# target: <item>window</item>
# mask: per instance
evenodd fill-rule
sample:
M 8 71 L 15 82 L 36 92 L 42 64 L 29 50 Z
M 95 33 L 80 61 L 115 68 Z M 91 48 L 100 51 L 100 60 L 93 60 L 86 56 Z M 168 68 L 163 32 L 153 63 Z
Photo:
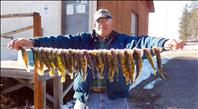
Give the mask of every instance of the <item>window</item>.
M 138 15 L 136 13 L 132 12 L 131 15 L 131 35 L 137 35 L 138 31 Z

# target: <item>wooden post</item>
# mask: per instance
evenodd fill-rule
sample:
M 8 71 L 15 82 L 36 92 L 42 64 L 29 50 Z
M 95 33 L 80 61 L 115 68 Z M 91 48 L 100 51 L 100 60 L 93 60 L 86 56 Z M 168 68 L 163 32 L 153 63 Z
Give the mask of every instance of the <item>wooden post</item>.
M 37 109 L 44 109 L 46 104 L 45 103 L 45 84 L 40 80 L 38 78 L 39 75 L 38 74 L 37 69 L 34 65 L 34 108 Z M 33 15 L 33 25 L 34 31 L 33 29 L 34 37 L 40 37 L 41 35 L 41 17 L 39 13 L 34 12 Z
M 53 78 L 53 85 L 54 99 L 54 109 L 60 109 L 62 104 L 63 104 L 63 84 L 61 82 L 61 78 L 59 77 L 55 77 L 57 78 Z
M 17 13 L 13 14 L 7 14 L 1 15 L 1 19 L 4 18 L 13 18 L 24 17 L 28 17 L 33 16 L 33 13 Z
M 33 27 L 34 25 L 33 29 L 34 27 L 33 34 L 34 32 L 34 37 L 40 37 L 42 35 L 41 26 L 41 17 L 39 13 L 34 12 L 33 15 Z
M 39 80 L 39 76 L 37 71 L 37 67 L 34 67 L 34 109 L 45 109 L 46 104 L 45 101 L 45 97 L 46 99 L 45 94 L 45 90 L 46 86 L 45 88 L 45 82 L 43 82 Z

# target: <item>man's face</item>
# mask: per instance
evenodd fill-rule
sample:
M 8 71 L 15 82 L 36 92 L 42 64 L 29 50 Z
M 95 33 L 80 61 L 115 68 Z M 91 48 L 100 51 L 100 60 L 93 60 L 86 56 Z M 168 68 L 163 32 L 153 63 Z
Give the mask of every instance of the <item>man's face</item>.
M 112 19 L 103 17 L 103 18 L 98 19 L 95 23 L 94 25 L 95 27 L 96 33 L 100 36 L 102 37 L 100 38 L 107 38 L 112 31 L 113 29 L 113 23 Z

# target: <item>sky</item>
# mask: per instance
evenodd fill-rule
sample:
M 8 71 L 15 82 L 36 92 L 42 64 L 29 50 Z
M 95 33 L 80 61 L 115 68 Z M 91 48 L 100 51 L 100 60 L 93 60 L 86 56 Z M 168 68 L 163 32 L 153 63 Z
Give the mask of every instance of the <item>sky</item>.
M 154 5 L 155 11 L 154 13 L 150 13 L 149 16 L 149 33 L 147 33 L 151 36 L 161 37 L 170 38 L 178 39 L 179 37 L 179 32 L 178 34 L 179 27 L 179 23 L 182 16 L 182 11 L 186 4 L 190 4 L 190 1 L 154 1 Z

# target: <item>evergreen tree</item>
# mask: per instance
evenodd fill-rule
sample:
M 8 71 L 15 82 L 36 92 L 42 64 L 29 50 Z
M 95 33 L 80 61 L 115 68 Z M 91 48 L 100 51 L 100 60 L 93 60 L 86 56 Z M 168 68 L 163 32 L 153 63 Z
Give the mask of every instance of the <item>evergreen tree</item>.
M 192 38 L 197 40 L 198 38 L 198 8 L 195 8 L 191 10 L 190 13 L 190 19 L 189 24 L 190 30 L 189 31 L 191 35 Z
M 190 34 L 189 33 L 189 19 L 190 21 L 189 17 L 188 6 L 187 4 L 184 8 L 182 17 L 181 18 L 180 25 L 179 23 L 180 30 L 179 31 L 180 37 L 179 35 L 180 39 L 184 40 L 188 40 L 186 39 L 188 38 Z
M 186 40 L 191 39 L 198 40 L 198 6 L 197 8 L 194 4 L 194 7 L 190 6 L 192 7 L 188 7 L 188 5 L 185 5 L 181 19 L 179 26 L 180 30 L 179 29 L 180 38 L 185 41 Z M 197 3 L 196 5 L 198 5 Z

